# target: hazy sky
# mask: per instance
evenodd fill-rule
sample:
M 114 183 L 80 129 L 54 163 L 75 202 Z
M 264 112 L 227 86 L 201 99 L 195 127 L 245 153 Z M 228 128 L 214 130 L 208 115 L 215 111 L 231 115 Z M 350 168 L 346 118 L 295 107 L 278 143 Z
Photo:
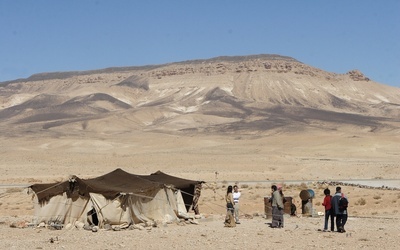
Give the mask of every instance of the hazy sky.
M 225 56 L 264 54 L 276 54 L 292 57 L 306 64 L 335 73 L 345 73 L 353 69 L 358 69 L 371 79 L 380 83 L 400 87 L 400 0 L 333 0 L 329 1 L 319 0 L 247 0 L 160 0 L 156 1 L 146 0 L 135 1 L 129 0 L 92 1 L 88 0 L 0 0 L 0 81 L 11 80 L 28 77 L 33 74 L 43 72 L 87 70 L 119 66 L 137 66 Z

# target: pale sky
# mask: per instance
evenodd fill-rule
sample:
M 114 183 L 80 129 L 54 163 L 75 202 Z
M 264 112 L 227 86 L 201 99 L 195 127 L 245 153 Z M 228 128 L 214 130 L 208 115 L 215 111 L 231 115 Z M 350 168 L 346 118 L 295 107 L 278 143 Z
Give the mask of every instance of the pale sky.
M 206 59 L 219 56 L 230 56 L 264 54 L 276 54 L 292 57 L 304 63 L 330 72 L 342 74 L 357 68 L 373 81 L 393 86 L 400 87 L 400 0 L 334 0 L 329 1 L 319 0 L 248 0 L 178 0 L 111 0 L 107 1 L 75 0 L 0 0 L 0 82 L 28 77 L 33 74 L 44 72 L 90 70 L 122 66 L 137 66 L 175 62 L 198 59 Z

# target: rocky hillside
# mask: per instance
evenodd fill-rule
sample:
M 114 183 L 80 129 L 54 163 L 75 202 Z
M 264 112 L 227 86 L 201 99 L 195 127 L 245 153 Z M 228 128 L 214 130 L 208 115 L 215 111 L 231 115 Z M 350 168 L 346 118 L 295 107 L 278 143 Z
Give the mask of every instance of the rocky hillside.
M 70 133 L 78 134 L 83 132 L 104 133 L 123 133 L 131 131 L 154 131 L 166 133 L 218 133 L 261 134 L 318 130 L 351 130 L 365 132 L 400 133 L 400 89 L 376 83 L 355 69 L 345 74 L 337 74 L 324 71 L 302 63 L 292 58 L 276 55 L 257 55 L 255 56 L 221 57 L 204 60 L 197 60 L 158 65 L 135 67 L 111 68 L 91 71 L 43 73 L 24 79 L 0 83 L 0 126 L 3 136 L 17 136 L 22 133 L 49 132 L 59 135 Z

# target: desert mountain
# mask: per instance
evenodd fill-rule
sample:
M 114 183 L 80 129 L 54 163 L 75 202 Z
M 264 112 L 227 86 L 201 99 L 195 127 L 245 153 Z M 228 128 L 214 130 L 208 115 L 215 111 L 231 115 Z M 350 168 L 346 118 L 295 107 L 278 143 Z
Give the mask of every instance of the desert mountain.
M 292 58 L 276 55 L 257 55 L 253 56 L 221 57 L 204 60 L 197 60 L 150 66 L 112 68 L 88 71 L 44 73 L 33 75 L 29 78 L 0 83 L 0 127 L 4 136 L 17 136 L 22 133 L 46 132 L 59 135 L 87 132 L 111 134 L 128 132 L 133 130 L 169 133 L 218 133 L 263 134 L 317 130 L 349 130 L 379 133 L 400 133 L 400 89 L 376 83 L 355 69 L 345 74 L 327 72 L 305 64 Z

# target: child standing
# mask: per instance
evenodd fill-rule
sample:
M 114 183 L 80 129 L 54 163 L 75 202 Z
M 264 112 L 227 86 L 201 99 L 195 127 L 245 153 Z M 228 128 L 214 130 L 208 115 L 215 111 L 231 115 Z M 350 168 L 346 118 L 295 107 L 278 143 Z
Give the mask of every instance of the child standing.
M 325 215 L 324 228 L 324 232 L 328 231 L 328 225 L 329 217 L 331 217 L 331 230 L 333 233 L 334 229 L 334 216 L 331 209 L 332 208 L 331 203 L 332 196 L 330 195 L 330 191 L 327 187 L 324 191 L 325 197 L 322 204 L 325 208 Z

